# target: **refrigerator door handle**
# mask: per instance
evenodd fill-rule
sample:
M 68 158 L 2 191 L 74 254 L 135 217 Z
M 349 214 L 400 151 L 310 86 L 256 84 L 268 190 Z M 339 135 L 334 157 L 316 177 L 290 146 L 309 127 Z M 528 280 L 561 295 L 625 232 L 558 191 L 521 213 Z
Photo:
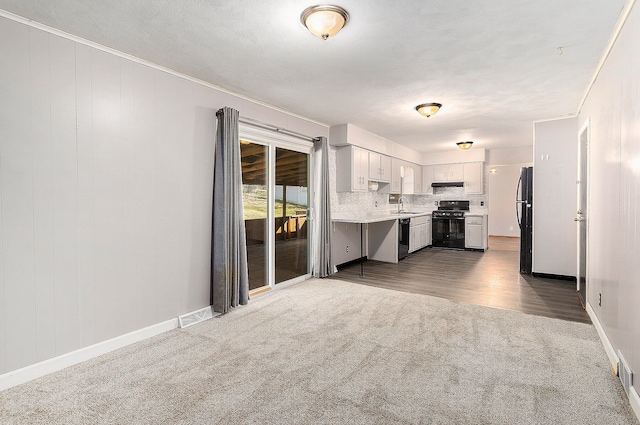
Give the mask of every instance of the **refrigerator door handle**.
M 522 174 L 521 174 L 518 181 L 516 191 L 516 203 L 515 205 L 516 209 L 516 213 L 518 224 L 520 229 L 522 229 L 521 218 L 520 216 L 519 205 L 526 202 L 527 201 L 521 200 L 519 198 L 520 191 L 521 187 L 522 179 Z

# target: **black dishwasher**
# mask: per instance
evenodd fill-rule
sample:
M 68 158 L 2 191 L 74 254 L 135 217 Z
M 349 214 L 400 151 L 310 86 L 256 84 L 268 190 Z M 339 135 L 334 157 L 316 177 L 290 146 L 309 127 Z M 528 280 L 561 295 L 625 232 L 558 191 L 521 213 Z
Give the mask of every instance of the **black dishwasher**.
M 410 218 L 403 218 L 398 220 L 399 228 L 398 258 L 398 260 L 402 260 L 408 255 L 409 245 L 410 222 Z

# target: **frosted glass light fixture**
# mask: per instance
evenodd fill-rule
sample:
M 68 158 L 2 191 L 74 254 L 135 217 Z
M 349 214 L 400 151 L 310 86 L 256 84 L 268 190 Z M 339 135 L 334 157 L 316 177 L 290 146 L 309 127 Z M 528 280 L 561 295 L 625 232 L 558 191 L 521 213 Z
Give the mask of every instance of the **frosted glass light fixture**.
M 422 115 L 426 117 L 429 117 L 435 114 L 442 106 L 442 104 L 438 103 L 424 103 L 426 104 L 421 104 L 415 107 L 416 110 Z
M 349 15 L 347 11 L 341 7 L 333 5 L 317 5 L 306 8 L 302 13 L 300 19 L 303 25 L 314 35 L 325 40 L 336 35 L 346 24 L 349 19 Z
M 457 142 L 456 144 L 459 148 L 463 150 L 467 150 L 471 148 L 473 144 L 473 141 L 460 141 L 462 142 Z

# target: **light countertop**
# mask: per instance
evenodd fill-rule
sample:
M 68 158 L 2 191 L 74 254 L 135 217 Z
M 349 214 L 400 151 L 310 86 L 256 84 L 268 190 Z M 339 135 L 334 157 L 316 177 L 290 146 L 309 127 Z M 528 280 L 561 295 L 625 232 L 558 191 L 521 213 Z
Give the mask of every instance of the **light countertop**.
M 403 213 L 391 212 L 377 212 L 375 213 L 367 212 L 362 214 L 348 213 L 340 213 L 332 214 L 332 221 L 336 222 L 353 223 L 361 223 L 363 224 L 379 222 L 422 216 L 431 215 L 429 212 L 407 212 Z

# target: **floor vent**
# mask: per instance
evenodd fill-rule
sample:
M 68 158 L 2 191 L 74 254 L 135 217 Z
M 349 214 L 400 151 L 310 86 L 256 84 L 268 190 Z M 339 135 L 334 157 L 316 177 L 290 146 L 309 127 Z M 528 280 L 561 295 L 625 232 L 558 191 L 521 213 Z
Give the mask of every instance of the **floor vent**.
M 185 328 L 200 322 L 204 321 L 213 317 L 212 309 L 210 306 L 178 317 L 180 326 L 180 328 Z
M 629 397 L 630 388 L 633 386 L 633 372 L 630 370 L 621 353 L 618 349 L 618 356 L 619 360 L 617 365 L 618 375 L 621 382 L 624 390 Z

